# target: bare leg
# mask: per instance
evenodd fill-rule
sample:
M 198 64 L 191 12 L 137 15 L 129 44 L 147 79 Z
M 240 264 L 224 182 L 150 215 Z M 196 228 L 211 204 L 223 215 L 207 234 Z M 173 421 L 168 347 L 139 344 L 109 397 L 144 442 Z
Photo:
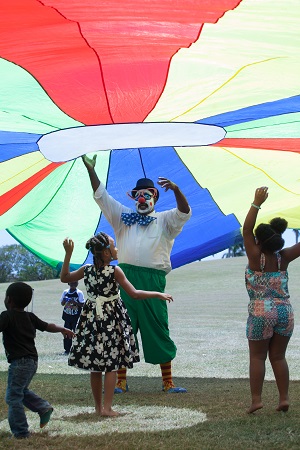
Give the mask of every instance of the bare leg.
M 279 394 L 279 403 L 276 409 L 278 411 L 282 411 L 286 412 L 289 408 L 289 399 L 288 395 L 289 385 L 289 370 L 288 365 L 286 361 L 285 355 L 288 343 L 290 338 L 288 337 L 279 335 L 274 333 L 274 334 L 270 342 L 269 355 L 270 362 L 273 370 L 276 381 Z
M 90 380 L 92 392 L 94 398 L 95 406 L 95 410 L 97 414 L 101 415 L 102 411 L 102 372 L 91 372 L 90 375 Z
M 250 386 L 252 401 L 251 405 L 246 412 L 252 413 L 259 409 L 263 408 L 262 399 L 262 391 L 265 374 L 265 363 L 268 351 L 270 340 L 260 340 L 259 341 L 249 340 L 250 366 L 249 373 L 250 371 Z
M 117 373 L 118 372 L 114 371 L 112 372 L 107 372 L 105 373 L 104 382 L 104 403 L 101 415 L 104 416 L 112 417 L 117 416 L 120 414 L 112 409 L 112 404 L 114 393 L 115 386 L 116 382 Z

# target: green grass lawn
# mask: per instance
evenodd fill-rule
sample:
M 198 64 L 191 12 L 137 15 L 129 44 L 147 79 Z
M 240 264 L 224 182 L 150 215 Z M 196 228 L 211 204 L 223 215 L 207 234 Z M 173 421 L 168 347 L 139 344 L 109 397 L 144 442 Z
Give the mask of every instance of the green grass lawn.
M 160 382 L 159 378 L 149 379 L 142 377 L 134 377 L 134 390 L 124 395 L 115 396 L 115 408 L 120 411 L 128 411 L 132 413 L 120 418 L 99 420 L 92 412 L 93 403 L 89 387 L 88 375 L 80 374 L 67 376 L 59 374 L 37 374 L 31 387 L 38 393 L 42 393 L 54 406 L 55 410 L 48 426 L 39 433 L 37 416 L 29 416 L 38 433 L 28 440 L 18 441 L 9 439 L 9 431 L 0 431 L 0 443 L 1 449 L 156 449 L 238 449 L 300 449 L 299 416 L 300 381 L 293 381 L 291 385 L 291 396 L 294 400 L 288 413 L 279 413 L 275 411 L 277 397 L 275 383 L 271 381 L 265 382 L 264 397 L 265 405 L 264 409 L 250 416 L 245 413 L 248 402 L 248 380 L 242 379 L 196 378 L 180 378 L 175 380 L 187 387 L 189 393 L 176 395 L 162 393 L 157 388 Z M 0 391 L 4 391 L 6 379 L 5 373 L 0 372 Z M 1 398 L 1 420 L 6 418 L 6 406 Z M 204 415 L 204 421 L 194 422 L 193 412 Z M 165 429 L 165 423 L 171 413 L 173 422 L 171 429 Z M 71 415 L 65 416 L 63 407 Z M 157 414 L 160 421 L 154 421 Z M 90 407 L 88 412 L 83 408 Z
M 10 440 L 6 421 L 7 407 L 4 401 L 7 365 L 2 345 L 0 349 L 0 448 L 9 449 L 29 448 L 34 449 L 189 449 L 300 449 L 299 419 L 300 415 L 300 360 L 299 356 L 300 332 L 300 306 L 298 301 L 300 289 L 299 270 L 300 266 L 297 260 L 290 268 L 290 292 L 295 311 L 296 326 L 287 354 L 292 381 L 290 390 L 291 406 L 288 413 L 279 413 L 275 411 L 277 404 L 277 391 L 271 369 L 268 363 L 263 399 L 265 407 L 250 417 L 245 412 L 249 404 L 248 351 L 245 335 L 245 325 L 247 314 L 247 295 L 244 285 L 244 270 L 246 258 L 239 258 L 199 262 L 175 270 L 168 276 L 167 291 L 174 295 L 174 303 L 169 305 L 170 331 L 178 350 L 173 369 L 176 384 L 188 388 L 187 394 L 172 395 L 161 392 L 161 380 L 158 366 L 154 366 L 140 362 L 129 373 L 129 393 L 115 397 L 114 406 L 116 410 L 130 413 L 119 418 L 99 420 L 93 413 L 93 403 L 89 383 L 89 375 L 68 366 L 63 351 L 61 334 L 37 333 L 37 344 L 40 357 L 38 372 L 32 383 L 32 389 L 50 401 L 55 409 L 49 425 L 40 432 L 36 415 L 28 413 L 29 422 L 36 434 L 29 440 L 23 441 Z M 58 280 L 31 283 L 35 290 L 33 309 L 42 319 L 61 324 L 62 307 L 58 304 L 61 293 L 65 286 Z M 0 284 L 0 295 L 3 299 L 7 284 Z M 84 290 L 83 283 L 79 286 Z

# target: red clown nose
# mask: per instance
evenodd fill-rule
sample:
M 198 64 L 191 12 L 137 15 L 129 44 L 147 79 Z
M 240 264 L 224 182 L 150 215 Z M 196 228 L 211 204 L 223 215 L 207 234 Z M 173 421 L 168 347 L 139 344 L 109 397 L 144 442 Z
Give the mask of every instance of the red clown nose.
M 145 198 L 143 197 L 139 197 L 138 202 L 142 204 L 143 203 L 145 203 Z

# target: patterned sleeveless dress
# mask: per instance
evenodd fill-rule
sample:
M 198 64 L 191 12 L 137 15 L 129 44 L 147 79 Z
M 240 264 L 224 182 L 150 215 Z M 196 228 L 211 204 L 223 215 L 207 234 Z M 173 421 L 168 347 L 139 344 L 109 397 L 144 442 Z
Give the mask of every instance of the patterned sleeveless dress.
M 289 301 L 288 282 L 288 275 L 287 271 L 280 271 L 281 257 L 280 253 L 277 253 L 278 272 L 264 272 L 265 262 L 265 256 L 262 252 L 260 262 L 261 272 L 251 270 L 247 267 L 245 273 L 245 279 L 246 287 L 249 297 L 248 312 L 249 314 L 247 322 L 246 336 L 250 340 L 259 340 L 270 339 L 274 333 L 289 337 L 292 335 L 294 326 L 294 318 L 293 309 Z
M 115 266 L 109 265 L 103 267 L 97 270 L 94 265 L 87 265 L 84 269 L 84 282 L 86 287 L 88 299 L 84 305 L 76 328 L 71 350 L 69 355 L 68 364 L 72 366 L 90 371 L 105 372 L 115 371 L 122 367 L 132 368 L 134 363 L 139 361 L 139 356 L 130 320 L 125 306 L 119 294 L 119 287 L 115 279 Z

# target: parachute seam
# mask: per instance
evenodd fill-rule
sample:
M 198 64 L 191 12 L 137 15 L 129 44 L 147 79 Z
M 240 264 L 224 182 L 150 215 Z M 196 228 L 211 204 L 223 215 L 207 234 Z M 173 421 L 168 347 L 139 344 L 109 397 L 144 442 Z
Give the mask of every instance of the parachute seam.
M 88 48 L 90 48 L 94 53 L 98 62 L 99 66 L 100 74 L 104 90 L 104 94 L 106 99 L 108 111 L 112 123 L 115 123 L 114 122 L 111 111 L 108 97 L 104 79 L 102 65 L 101 60 L 95 49 L 92 47 L 84 36 L 81 29 L 79 22 L 72 20 L 68 18 L 64 15 L 56 8 L 52 6 L 45 5 L 41 0 L 38 0 L 40 4 L 44 6 L 45 7 L 50 8 L 54 10 L 62 17 L 69 22 L 74 23 L 77 25 L 79 33 L 82 38 L 85 42 Z
M 146 179 L 146 174 L 142 158 L 141 150 L 142 149 L 138 148 L 138 152 L 140 160 L 140 161 L 142 168 L 144 176 Z
M 43 158 L 41 158 L 41 159 L 37 161 L 33 164 L 18 172 L 11 177 L 6 179 L 2 182 L 0 182 L 0 185 L 5 183 L 13 179 L 17 176 L 29 170 L 35 166 L 36 165 L 40 163 L 45 159 Z M 12 159 L 14 159 L 13 157 Z
M 43 212 L 51 202 L 64 183 L 74 165 L 76 161 L 76 160 L 77 159 L 73 160 L 71 165 L 63 180 L 60 185 L 56 190 L 55 192 L 41 211 L 37 212 L 39 213 L 37 214 L 29 220 L 18 225 L 16 226 L 21 226 L 27 224 L 31 222 Z
M 170 122 L 175 120 L 187 114 L 197 107 L 202 103 L 203 103 L 209 98 L 219 91 L 224 87 L 231 81 L 239 75 L 242 71 L 251 66 L 268 62 L 277 59 L 284 58 L 282 57 L 276 57 L 272 58 L 269 58 L 265 60 L 258 61 L 251 63 L 245 65 L 241 67 L 226 81 L 222 84 L 216 89 L 193 106 L 182 113 L 178 115 L 171 119 L 170 118 Z
M 232 134 L 237 133 L 241 131 L 245 131 L 249 130 L 265 128 L 272 127 L 277 127 L 282 125 L 291 124 L 295 124 L 300 122 L 300 120 L 294 120 L 290 121 L 282 122 L 274 124 L 269 124 L 257 126 L 248 127 L 246 128 L 240 128 L 237 130 L 231 130 L 233 131 L 227 130 L 228 135 L 229 134 Z M 278 117 L 283 116 L 289 114 L 300 114 L 297 112 L 291 112 L 293 113 L 289 113 L 275 114 L 268 117 Z M 253 123 L 256 119 L 254 119 L 249 123 Z M 258 120 L 263 120 L 261 119 L 257 119 Z M 228 129 L 230 127 L 229 125 Z
M 265 171 L 257 166 L 247 161 L 233 152 L 231 151 L 227 148 L 223 147 L 218 147 L 240 160 L 244 163 L 263 173 L 263 174 L 278 186 L 284 190 L 295 195 L 299 196 L 300 194 L 290 190 L 279 183 Z

